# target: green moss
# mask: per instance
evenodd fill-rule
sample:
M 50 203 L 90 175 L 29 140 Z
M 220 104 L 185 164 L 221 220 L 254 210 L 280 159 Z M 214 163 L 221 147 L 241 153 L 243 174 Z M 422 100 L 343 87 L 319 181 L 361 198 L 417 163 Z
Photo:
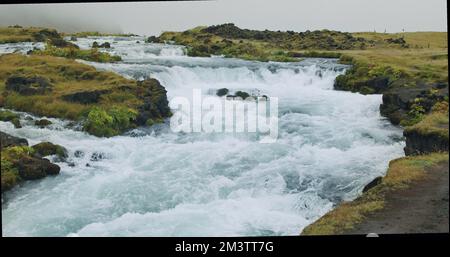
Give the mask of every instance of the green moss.
M 65 158 L 69 155 L 67 155 L 67 150 L 63 147 L 62 146 L 53 144 L 49 142 L 42 142 L 32 146 L 33 151 L 43 157 L 46 156 L 52 155 L 56 155 L 61 158 Z
M 16 128 L 20 128 L 22 127 L 20 122 L 19 115 L 15 113 L 8 111 L 0 111 L 0 121 L 7 121 L 11 122 L 14 126 Z
M 151 126 L 159 123 L 163 123 L 164 121 L 164 119 L 160 118 L 151 119 L 151 118 L 147 120 L 146 123 L 147 126 Z
M 1 152 L 2 158 L 4 158 L 8 160 L 16 160 L 23 156 L 30 155 L 34 153 L 34 149 L 32 147 L 26 146 L 14 146 L 12 147 L 4 148 Z
M 26 146 L 15 146 L 11 147 L 3 148 L 1 152 L 1 184 L 2 192 L 6 191 L 12 188 L 21 181 L 18 170 L 16 166 L 18 160 L 24 157 L 29 156 L 34 153 L 34 149 L 30 147 Z
M 56 47 L 48 44 L 44 50 L 37 50 L 33 51 L 33 54 L 40 55 L 47 55 L 67 58 L 72 59 L 80 59 L 84 60 L 104 63 L 121 61 L 121 56 L 115 56 L 105 52 L 101 52 L 96 48 L 89 49 L 83 50 L 73 47 Z
M 334 52 L 316 51 L 312 49 L 330 50 L 339 49 L 351 49 L 355 48 L 360 49 L 365 40 L 356 40 L 348 33 L 327 30 L 299 33 L 291 31 L 284 32 L 278 31 L 261 31 L 241 29 L 231 24 L 224 24 L 222 25 L 198 28 L 181 32 L 165 32 L 156 40 L 160 42 L 165 41 L 174 41 L 178 44 L 187 46 L 188 56 L 198 56 L 223 55 L 226 57 L 234 57 L 249 60 L 286 62 L 299 61 L 299 57 L 315 57 L 336 58 L 340 56 L 340 53 Z M 311 51 L 303 51 L 311 49 Z
M 20 179 L 20 177 L 17 168 L 14 167 L 13 163 L 12 163 L 2 156 L 1 161 L 1 188 L 2 192 L 9 190 L 19 183 Z
M 12 121 L 14 119 L 18 119 L 19 117 L 19 115 L 10 111 L 4 110 L 6 111 L 1 110 L 0 113 L 0 120 L 3 121 Z
M 416 132 L 421 135 L 426 136 L 432 135 L 436 135 L 443 138 L 448 141 L 449 139 L 449 132 L 448 128 L 449 124 L 449 119 L 448 112 L 435 112 L 430 114 L 423 117 L 421 121 L 412 126 L 409 126 L 404 129 L 406 133 Z
M 107 110 L 97 107 L 93 107 L 89 112 L 87 116 L 86 120 L 84 124 L 84 130 L 93 135 L 97 136 L 108 137 L 120 134 L 127 129 L 131 128 L 133 124 L 132 121 L 137 117 L 137 112 L 129 108 L 123 107 L 112 107 L 111 109 Z

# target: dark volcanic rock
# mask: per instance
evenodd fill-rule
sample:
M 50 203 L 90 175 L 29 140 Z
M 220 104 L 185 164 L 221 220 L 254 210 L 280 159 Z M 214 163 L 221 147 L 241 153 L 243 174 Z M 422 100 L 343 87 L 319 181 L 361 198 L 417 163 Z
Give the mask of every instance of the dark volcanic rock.
M 39 157 L 43 157 L 51 155 L 56 155 L 63 160 L 68 157 L 67 150 L 63 147 L 59 145 L 53 144 L 49 142 L 42 142 L 37 144 L 32 146 L 32 147 L 35 151 L 35 155 Z
M 6 81 L 5 85 L 7 90 L 11 90 L 17 92 L 22 95 L 29 95 L 44 94 L 51 91 L 53 87 L 49 81 L 45 78 L 40 76 L 28 77 L 20 75 L 11 75 Z
M 43 29 L 39 31 L 34 33 L 33 36 L 36 41 L 43 42 L 48 39 L 56 38 L 60 38 L 60 36 L 56 30 L 44 29 Z
M 164 87 L 160 84 L 158 80 L 154 79 L 149 79 L 138 82 L 138 90 L 137 94 L 145 103 L 138 108 L 139 113 L 136 119 L 136 125 L 146 125 L 147 120 L 152 119 L 159 119 L 171 116 L 171 114 L 167 98 L 167 92 Z
M 0 149 L 2 149 L 6 147 L 19 146 L 28 146 L 28 142 L 26 139 L 13 136 L 0 131 Z
M 36 120 L 35 123 L 35 125 L 41 128 L 43 128 L 47 126 L 52 124 L 52 122 L 46 119 L 39 119 L 41 120 Z
M 110 48 L 111 46 L 109 42 L 101 43 L 103 44 L 98 44 L 98 42 L 94 41 L 92 45 L 92 48 Z
M 106 159 L 106 154 L 101 152 L 95 152 L 91 155 L 90 160 L 93 161 L 99 161 L 103 159 Z
M 435 152 L 449 152 L 449 143 L 448 138 L 443 137 L 438 134 L 424 134 L 426 135 L 420 133 L 416 130 L 405 130 L 403 133 L 406 139 L 406 145 L 404 149 L 405 155 L 409 156 L 410 155 L 414 155 L 425 154 Z
M 434 84 L 422 84 L 418 83 L 417 85 L 408 87 L 397 86 L 388 90 L 384 93 L 382 98 L 383 102 L 380 106 L 380 112 L 383 116 L 388 117 L 391 122 L 395 125 L 399 124 L 401 120 L 405 119 L 413 104 L 417 104 L 417 100 L 420 100 L 420 106 L 422 106 L 425 112 L 429 112 L 434 104 L 445 99 L 448 95 L 448 84 L 444 83 Z
M 376 186 L 382 182 L 382 177 L 380 176 L 378 177 L 377 177 L 366 185 L 363 189 L 363 193 L 367 191 Z
M 74 155 L 76 158 L 80 158 L 84 157 L 84 152 L 80 150 L 76 150 L 74 153 Z
M 365 85 L 363 86 L 366 86 L 374 90 L 374 93 L 381 93 L 388 89 L 389 83 L 389 78 L 387 77 L 375 77 L 375 78 L 365 81 Z
M 70 94 L 62 96 L 62 99 L 66 101 L 79 103 L 84 104 L 88 104 L 97 103 L 100 99 L 100 97 L 104 94 L 110 93 L 110 90 L 95 90 L 93 91 L 83 91 Z
M 149 36 L 146 40 L 147 43 L 161 43 L 160 39 L 158 37 L 154 36 Z
M 53 164 L 49 161 L 45 159 L 28 156 L 24 156 L 19 159 L 17 166 L 18 166 L 19 175 L 22 179 L 27 180 L 33 180 L 42 178 L 48 175 L 54 175 L 59 174 L 60 170 L 60 166 Z
M 222 89 L 218 89 L 216 93 L 216 95 L 220 97 L 223 96 L 227 95 L 229 91 L 227 88 L 220 88 Z

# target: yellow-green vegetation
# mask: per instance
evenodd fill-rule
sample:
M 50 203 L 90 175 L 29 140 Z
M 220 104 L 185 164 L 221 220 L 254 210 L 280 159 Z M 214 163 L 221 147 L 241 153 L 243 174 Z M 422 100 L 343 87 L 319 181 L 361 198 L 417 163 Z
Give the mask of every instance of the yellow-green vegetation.
M 56 47 L 52 45 L 47 44 L 46 48 L 42 50 L 36 50 L 32 52 L 32 54 L 41 55 L 48 55 L 67 58 L 72 59 L 80 59 L 84 60 L 104 63 L 109 62 L 114 62 L 121 61 L 121 56 L 110 55 L 109 53 L 99 51 L 97 48 L 87 49 L 82 50 L 74 47 Z
M 63 147 L 62 146 L 53 144 L 49 142 L 41 142 L 31 147 L 33 151 L 34 152 L 43 157 L 44 156 L 55 155 L 62 159 L 66 158 L 67 156 L 67 150 Z
M 111 109 L 107 110 L 97 107 L 93 107 L 90 111 L 87 116 L 85 126 L 85 130 L 94 135 L 99 136 L 111 136 L 115 135 L 120 134 L 120 132 L 128 128 L 130 128 L 131 122 L 135 120 L 137 116 L 137 111 L 126 107 L 112 107 Z
M 375 93 L 384 94 L 381 113 L 390 119 L 393 123 L 405 126 L 410 126 L 419 122 L 431 111 L 431 107 L 438 101 L 448 101 L 448 45 L 446 32 L 415 32 L 413 33 L 399 33 L 395 34 L 377 33 L 354 33 L 354 35 L 373 41 L 373 45 L 365 50 L 348 50 L 342 51 L 341 62 L 353 65 L 345 74 L 337 77 L 335 84 L 336 89 L 345 90 L 367 94 Z
M 442 138 L 447 141 L 449 140 L 449 119 L 448 106 L 448 102 L 439 102 L 432 108 L 432 112 L 428 115 L 424 116 L 422 120 L 413 126 L 409 126 L 404 129 L 407 134 L 414 131 L 423 136 L 435 135 Z
M 20 128 L 21 126 L 19 118 L 19 115 L 15 113 L 5 110 L 6 111 L 1 110 L 0 113 L 0 121 L 8 121 L 12 123 L 16 128 Z
M 299 32 L 288 31 L 284 32 L 278 31 L 259 31 L 255 30 L 241 29 L 232 24 L 223 24 L 221 25 L 206 27 L 197 27 L 193 29 L 182 32 L 164 32 L 157 40 L 158 42 L 167 41 L 174 41 L 175 43 L 184 45 L 188 47 L 188 55 L 195 56 L 223 55 L 227 57 L 234 57 L 251 60 L 268 61 L 298 61 L 298 57 L 338 57 L 339 54 L 330 51 L 336 50 L 349 49 L 365 49 L 371 42 L 361 38 L 355 38 L 349 33 L 327 30 Z M 313 50 L 323 50 L 319 52 Z
M 12 147 L 5 148 L 1 150 L 1 184 L 2 192 L 9 190 L 21 181 L 17 167 L 14 163 L 21 158 L 25 156 L 30 156 L 34 152 L 33 148 L 26 146 L 14 146 Z
M 83 32 L 67 33 L 62 33 L 63 35 L 68 36 L 78 37 L 82 38 L 87 37 L 101 37 L 108 36 L 127 37 L 136 36 L 135 34 L 129 33 L 104 33 L 96 31 L 81 31 Z
M 48 55 L 73 59 L 81 59 L 89 61 L 102 62 L 116 62 L 121 60 L 120 56 L 115 56 L 105 52 L 101 52 L 96 49 L 81 50 L 75 45 L 63 39 L 62 35 L 53 29 L 29 27 L 30 28 L 23 28 L 19 26 L 12 26 L 8 27 L 0 27 L 0 43 L 36 42 L 46 42 L 46 48 L 42 50 L 35 50 L 31 52 L 31 54 L 44 55 Z
M 139 110 L 143 110 L 144 100 L 148 93 L 152 96 L 150 100 L 160 104 L 156 107 L 151 107 L 156 109 L 148 110 L 149 114 L 144 115 L 144 119 L 154 119 L 169 117 L 169 106 L 163 106 L 167 101 L 164 88 L 154 79 L 146 83 L 142 83 L 127 79 L 113 72 L 97 71 L 94 67 L 68 59 L 44 55 L 36 55 L 26 56 L 18 54 L 0 55 L 0 106 L 10 109 L 28 112 L 42 116 L 62 118 L 82 121 L 86 120 L 84 129 L 88 132 L 98 136 L 109 136 L 116 135 L 126 129 L 137 126 L 135 119 Z M 138 124 L 145 124 L 145 120 Z
M 57 34 L 56 30 L 43 28 L 35 27 L 24 28 L 16 25 L 17 26 L 0 27 L 0 44 L 6 43 L 29 42 L 43 42 L 48 39 L 53 37 Z
M 435 81 L 448 81 L 448 53 L 447 32 L 415 32 L 413 33 L 383 34 L 381 33 L 353 33 L 353 35 L 371 40 L 375 40 L 376 44 L 366 50 L 340 51 L 347 57 L 353 58 L 354 64 L 365 66 L 388 66 L 392 69 L 406 74 L 416 79 Z M 395 44 L 390 44 L 385 41 L 391 38 L 402 38 L 408 47 L 402 47 Z
M 315 222 L 308 226 L 302 231 L 302 235 L 330 235 L 343 234 L 353 229 L 371 214 L 384 208 L 386 204 L 386 194 L 395 192 L 409 187 L 414 182 L 423 178 L 427 175 L 427 170 L 445 161 L 448 161 L 448 153 L 433 153 L 433 154 L 410 157 L 399 158 L 390 162 L 388 171 L 385 177 L 383 177 L 382 182 L 364 193 L 354 201 L 341 203 L 338 207 L 328 213 Z

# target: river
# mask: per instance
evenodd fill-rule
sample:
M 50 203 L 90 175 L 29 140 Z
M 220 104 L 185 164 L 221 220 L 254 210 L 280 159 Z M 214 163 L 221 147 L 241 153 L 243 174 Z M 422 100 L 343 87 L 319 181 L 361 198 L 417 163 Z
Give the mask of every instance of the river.
M 262 94 L 278 98 L 278 136 L 275 142 L 268 144 L 260 143 L 255 133 L 178 133 L 170 131 L 169 122 L 149 128 L 139 128 L 123 135 L 110 138 L 99 138 L 65 127 L 68 121 L 53 119 L 54 124 L 42 130 L 25 119 L 28 114 L 22 113 L 23 128 L 15 129 L 11 123 L 0 122 L 1 131 L 28 139 L 31 144 L 47 141 L 62 145 L 69 150 L 68 162 L 59 162 L 62 174 L 37 181 L 27 181 L 2 196 L 2 226 L 4 236 L 244 236 L 297 235 L 304 227 L 313 222 L 343 200 L 352 200 L 360 194 L 363 187 L 374 178 L 385 173 L 390 160 L 403 155 L 402 130 L 393 126 L 378 113 L 382 95 L 367 95 L 333 90 L 333 83 L 337 75 L 345 72 L 346 67 L 331 59 L 308 59 L 292 63 L 260 62 L 218 57 L 187 57 L 183 46 L 144 43 L 142 37 L 103 37 L 99 38 L 80 38 L 75 42 L 82 48 L 87 48 L 94 42 L 111 42 L 111 48 L 103 50 L 122 56 L 123 62 L 108 64 L 87 62 L 101 70 L 110 70 L 133 79 L 156 78 L 167 89 L 169 100 L 181 96 L 192 98 L 192 88 L 201 89 L 204 95 L 220 88 L 247 90 L 259 90 Z

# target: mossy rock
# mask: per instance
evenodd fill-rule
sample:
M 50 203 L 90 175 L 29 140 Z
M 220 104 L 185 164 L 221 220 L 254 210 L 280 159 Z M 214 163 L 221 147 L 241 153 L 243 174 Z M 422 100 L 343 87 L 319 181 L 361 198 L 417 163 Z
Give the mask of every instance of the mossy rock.
M 11 122 L 14 126 L 16 128 L 22 128 L 20 121 L 18 118 L 15 118 L 11 120 Z
M 64 159 L 68 157 L 67 150 L 63 147 L 59 145 L 53 144 L 49 142 L 42 142 L 32 146 L 33 150 L 34 148 L 34 153 L 36 156 L 43 157 L 51 155 L 57 155 L 60 159 Z
M 47 127 L 48 126 L 52 124 L 53 123 L 49 120 L 45 119 L 39 119 L 41 120 L 36 120 L 35 123 L 35 125 L 41 128 Z
M 6 111 L 0 111 L 0 121 L 11 121 L 11 120 L 19 118 L 19 115 L 10 111 L 4 110 Z
M 7 121 L 11 122 L 14 126 L 16 128 L 20 128 L 22 127 L 20 122 L 19 115 L 10 111 L 0 111 L 0 121 Z
M 1 191 L 2 193 L 11 189 L 21 181 L 17 168 L 9 161 L 3 158 L 1 158 Z
M 57 165 L 52 163 L 48 160 L 40 157 L 34 148 L 23 145 L 16 145 L 14 146 L 10 144 L 8 147 L 3 147 L 1 151 L 1 178 L 2 192 L 9 190 L 23 180 L 33 180 L 43 178 L 48 175 L 57 175 L 60 171 L 60 167 Z M 1 136 L 3 137 L 12 138 L 12 136 L 6 134 Z M 57 150 L 61 152 L 61 149 Z
M 48 175 L 54 175 L 59 174 L 60 168 L 58 165 L 54 164 L 49 161 L 45 159 L 41 159 L 29 156 L 24 156 L 19 159 L 18 165 L 17 163 L 19 175 L 22 179 L 27 180 L 32 180 L 44 178 Z

